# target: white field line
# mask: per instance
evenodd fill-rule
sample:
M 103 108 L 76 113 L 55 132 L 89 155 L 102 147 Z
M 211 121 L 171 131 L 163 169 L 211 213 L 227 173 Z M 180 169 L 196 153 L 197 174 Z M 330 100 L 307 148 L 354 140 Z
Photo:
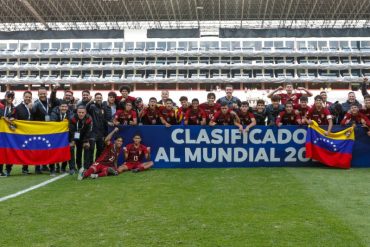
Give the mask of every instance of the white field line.
M 28 188 L 15 193 L 10 195 L 6 196 L 0 198 L 0 202 L 2 202 L 12 198 L 14 198 L 26 193 L 39 188 L 45 186 L 50 183 L 54 182 L 69 175 L 70 174 L 62 174 L 62 175 L 55 177 L 51 179 L 45 181 L 39 184 L 32 186 Z

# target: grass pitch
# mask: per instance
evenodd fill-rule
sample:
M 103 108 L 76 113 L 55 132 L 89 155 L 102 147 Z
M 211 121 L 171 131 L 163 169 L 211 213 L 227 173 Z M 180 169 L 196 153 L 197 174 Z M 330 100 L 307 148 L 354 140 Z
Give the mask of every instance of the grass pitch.
M 158 169 L 136 174 L 130 173 L 94 180 L 77 181 L 75 176 L 68 176 L 46 186 L 23 195 L 0 203 L 0 215 L 1 223 L 0 246 L 173 246 L 357 246 L 370 246 L 370 169 L 339 170 L 320 168 L 260 168 L 236 169 Z M 17 170 L 14 176 L 0 179 L 0 196 L 7 195 L 49 179 L 47 175 L 22 177 Z

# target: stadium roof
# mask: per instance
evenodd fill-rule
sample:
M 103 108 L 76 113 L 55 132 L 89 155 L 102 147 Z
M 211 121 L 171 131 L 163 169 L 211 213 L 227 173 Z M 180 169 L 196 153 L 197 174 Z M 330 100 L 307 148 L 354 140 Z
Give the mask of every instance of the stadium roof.
M 237 0 L 0 0 L 1 5 L 0 12 L 0 31 L 45 30 L 82 30 L 138 28 L 239 28 L 329 28 L 335 27 L 364 28 L 370 27 L 370 0 L 364 0 Z

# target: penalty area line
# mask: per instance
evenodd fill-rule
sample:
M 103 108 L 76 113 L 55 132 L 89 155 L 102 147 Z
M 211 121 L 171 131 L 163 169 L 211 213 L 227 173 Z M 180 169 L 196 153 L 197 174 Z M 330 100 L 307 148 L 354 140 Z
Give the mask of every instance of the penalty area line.
M 41 183 L 30 187 L 26 189 L 22 190 L 10 195 L 6 196 L 0 198 L 0 202 L 6 201 L 6 200 L 17 197 L 21 195 L 31 191 L 42 187 L 47 185 L 48 184 L 56 181 L 60 179 L 66 177 L 64 176 L 68 176 L 68 174 L 63 174 L 56 177 L 45 181 Z

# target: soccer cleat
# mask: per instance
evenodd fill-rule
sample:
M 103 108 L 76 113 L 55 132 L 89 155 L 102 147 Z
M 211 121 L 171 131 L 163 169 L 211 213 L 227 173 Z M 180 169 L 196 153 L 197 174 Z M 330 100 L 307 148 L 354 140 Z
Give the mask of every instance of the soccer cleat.
M 51 177 L 55 177 L 56 175 L 56 173 L 55 172 L 51 172 L 50 175 Z
M 89 176 L 93 179 L 97 179 L 98 178 L 98 174 L 92 174 Z
M 140 171 L 140 169 L 136 168 L 137 169 L 132 169 L 132 172 L 135 173 L 141 172 Z
M 75 174 L 75 170 L 74 169 L 70 169 L 69 171 L 69 175 L 74 175 Z
M 6 177 L 6 174 L 2 172 L 0 172 L 0 177 Z
M 118 175 L 118 172 L 114 169 L 111 167 L 109 167 L 107 171 L 108 171 L 108 175 L 118 176 L 116 175 Z
M 79 169 L 78 175 L 77 179 L 79 180 L 83 180 L 84 178 L 84 168 L 83 167 Z
M 22 170 L 22 174 L 25 175 L 27 175 L 32 174 L 27 170 Z

